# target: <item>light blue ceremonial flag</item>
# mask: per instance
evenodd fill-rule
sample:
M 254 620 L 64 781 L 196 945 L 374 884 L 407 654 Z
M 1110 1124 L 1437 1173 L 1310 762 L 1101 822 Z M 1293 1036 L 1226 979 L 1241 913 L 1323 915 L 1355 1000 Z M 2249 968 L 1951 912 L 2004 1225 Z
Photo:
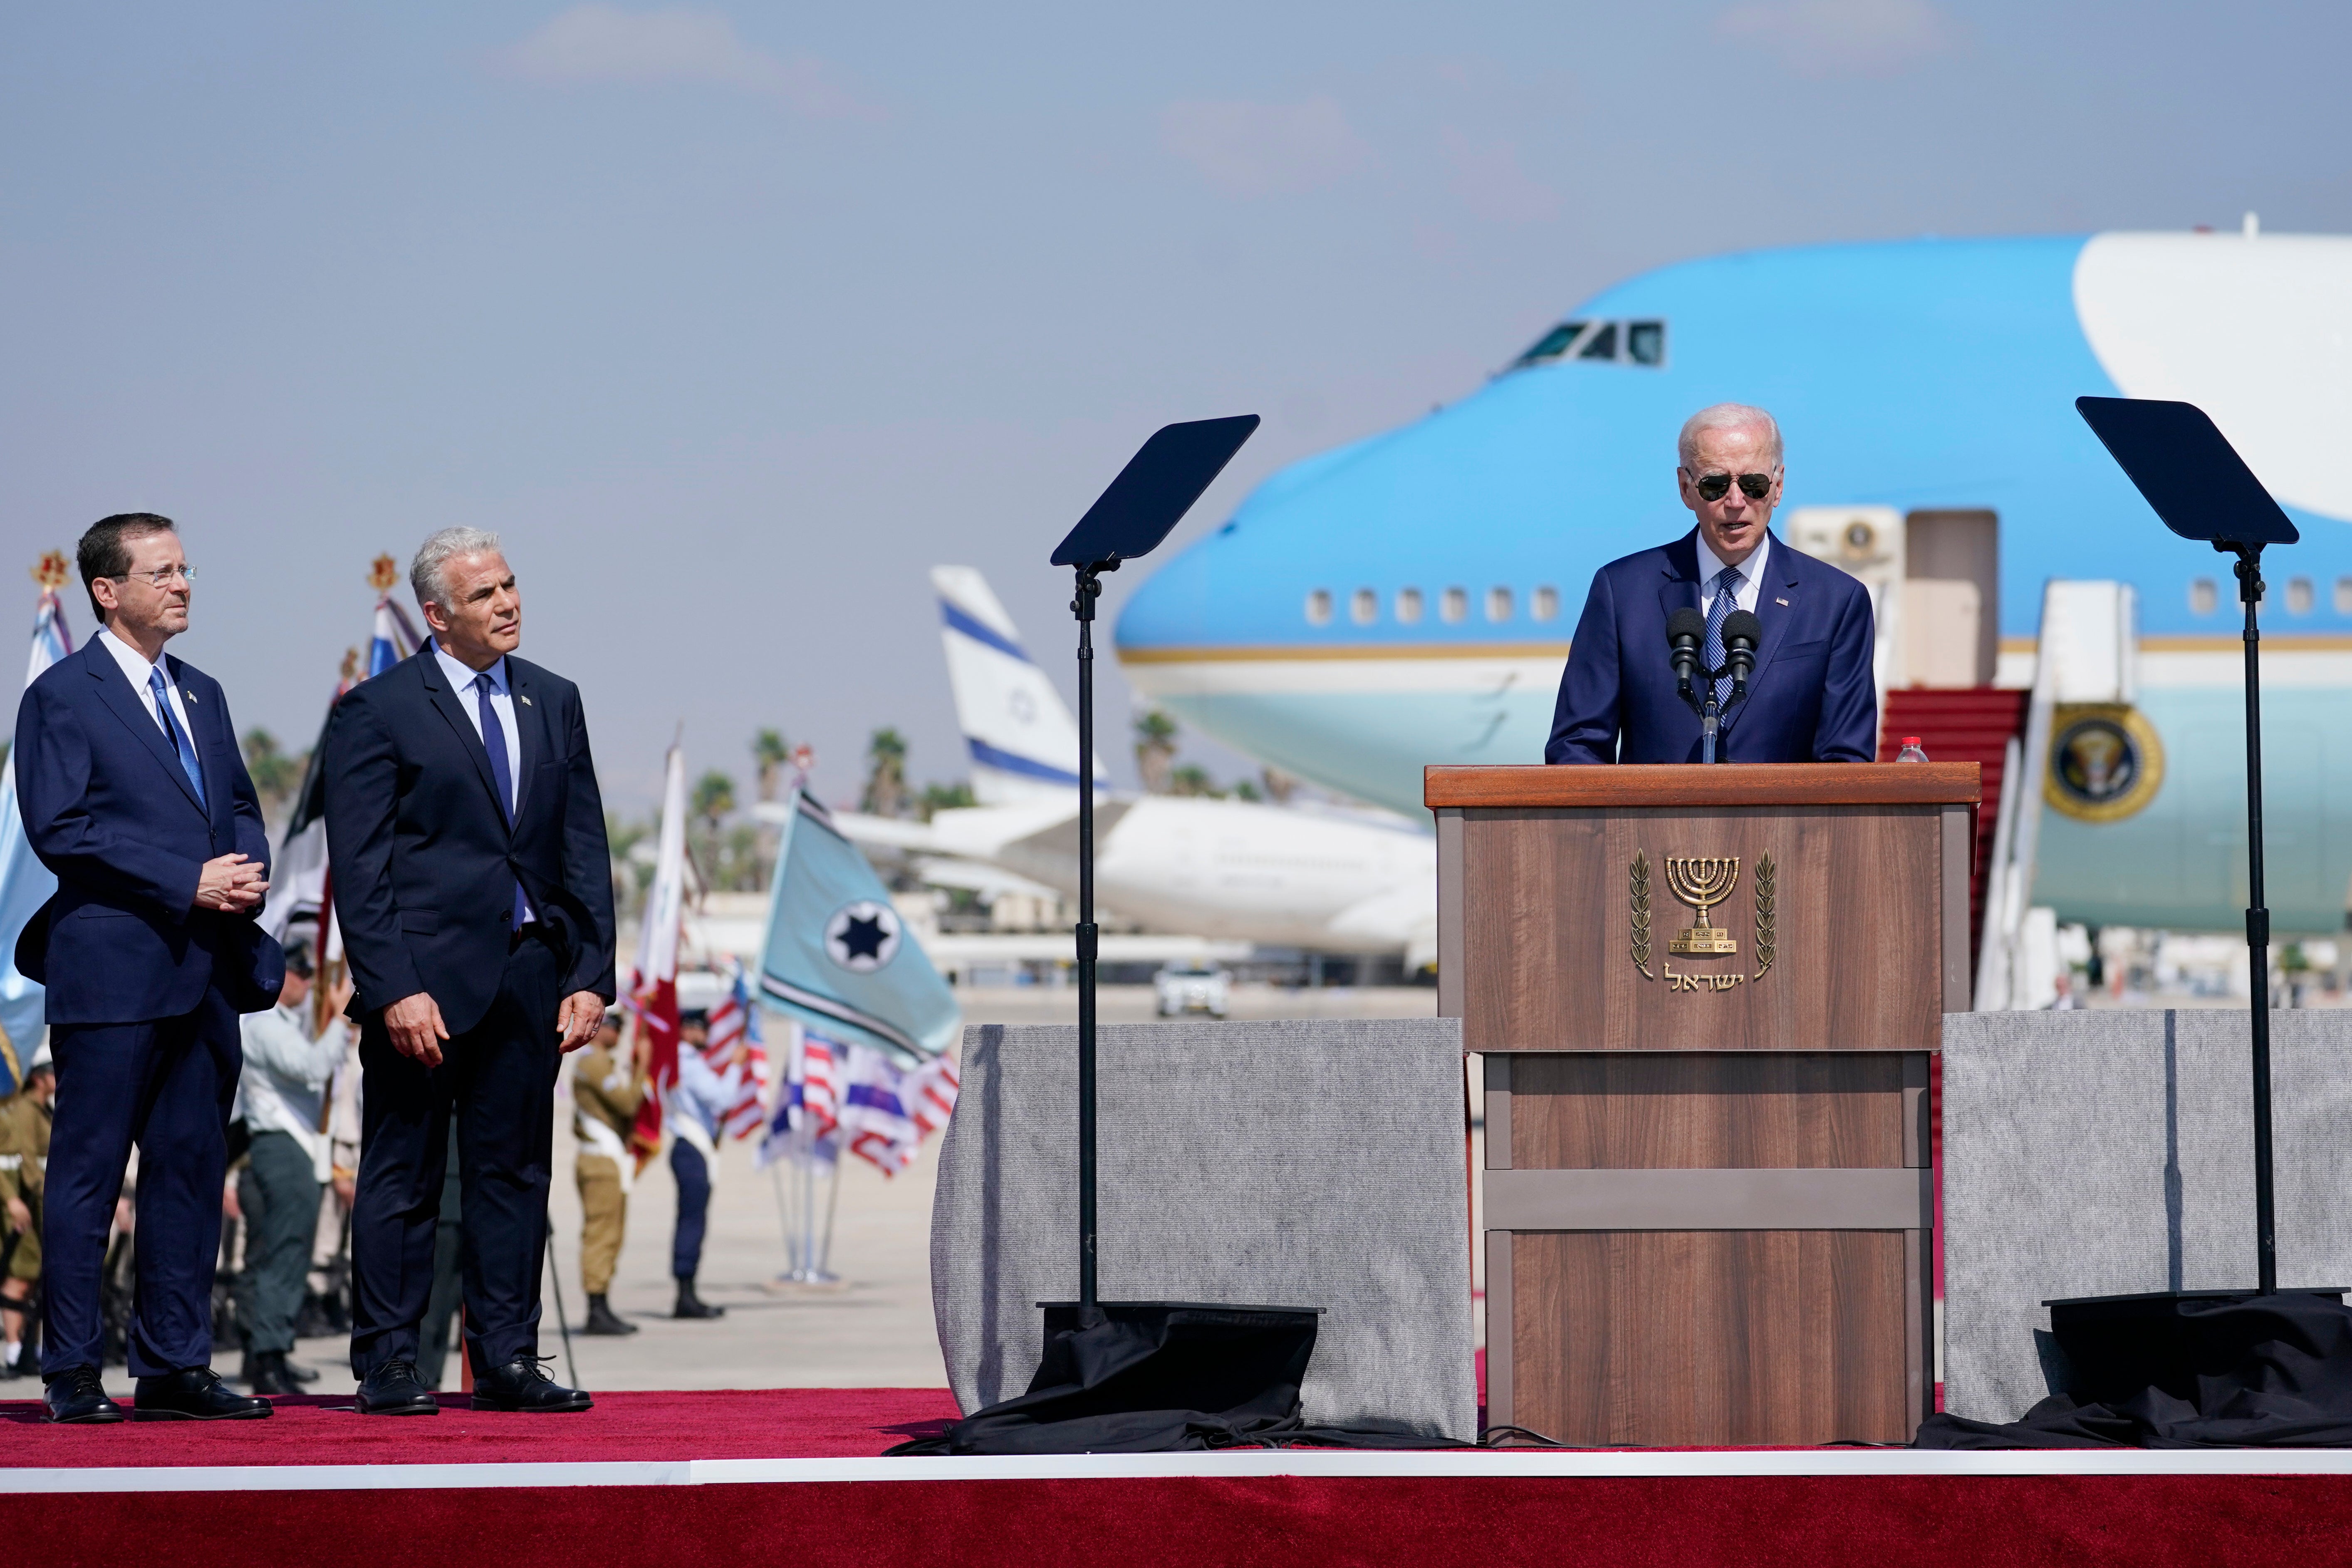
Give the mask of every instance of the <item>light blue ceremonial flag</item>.
M 39 1046 L 44 1024 L 44 988 L 17 973 L 14 961 L 15 945 L 26 924 L 56 891 L 58 879 L 35 856 L 26 836 L 18 804 L 12 757 L 0 772 L 0 1096 L 16 1092 L 25 1067 Z M 71 650 L 58 596 L 50 590 L 42 595 L 33 632 L 26 686 Z
M 762 1001 L 834 1039 L 873 1046 L 902 1062 L 917 1062 L 942 1053 L 957 1036 L 961 1014 L 951 992 L 892 906 L 888 892 L 861 852 L 835 827 L 824 807 L 796 789 L 789 804 L 773 884 L 760 981 Z

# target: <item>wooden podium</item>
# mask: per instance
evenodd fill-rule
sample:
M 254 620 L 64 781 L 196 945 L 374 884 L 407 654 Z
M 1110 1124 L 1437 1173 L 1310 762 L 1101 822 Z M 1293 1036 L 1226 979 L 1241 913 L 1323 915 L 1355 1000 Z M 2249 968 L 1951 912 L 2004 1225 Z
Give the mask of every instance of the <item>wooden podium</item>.
M 1927 1068 L 1944 1012 L 1969 1006 L 1969 890 L 1977 764 L 1429 767 L 1424 798 L 1438 818 L 1440 1014 L 1463 1018 L 1465 1050 L 1485 1054 L 1488 1423 L 1519 1425 L 1574 1445 L 1724 1445 L 1906 1441 L 1933 1404 L 1933 1345 Z

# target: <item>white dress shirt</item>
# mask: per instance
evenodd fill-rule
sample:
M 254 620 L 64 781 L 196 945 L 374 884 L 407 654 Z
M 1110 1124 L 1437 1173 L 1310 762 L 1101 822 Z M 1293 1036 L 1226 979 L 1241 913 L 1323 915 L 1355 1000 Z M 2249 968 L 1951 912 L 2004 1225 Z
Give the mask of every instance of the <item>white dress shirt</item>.
M 326 1093 L 348 1048 L 348 1026 L 341 1018 L 331 1019 L 315 1041 L 304 1027 L 303 1008 L 280 1005 L 265 1012 L 245 1015 L 240 1021 L 243 1060 L 235 1114 L 246 1121 L 249 1133 L 275 1131 L 289 1134 L 312 1162 L 316 1178 L 325 1182 L 331 1170 L 330 1139 L 321 1126 Z
M 96 637 L 118 663 L 161 733 L 165 729 L 156 713 L 154 695 L 150 683 L 151 673 L 156 668 L 142 653 L 108 629 L 101 629 Z M 166 668 L 164 684 L 175 719 L 194 747 L 194 742 L 193 726 L 188 722 L 184 694 Z
M 1754 614 L 1759 600 L 1760 585 L 1771 542 L 1768 531 L 1761 535 L 1756 548 L 1737 568 L 1745 579 L 1734 596 L 1734 607 Z M 1716 581 L 1727 564 L 1712 551 L 1702 529 L 1696 539 L 1701 584 L 1701 613 L 1712 616 Z
M 520 732 L 507 661 L 502 656 L 487 672 L 476 672 L 448 653 L 436 640 L 433 643 L 434 653 L 444 674 L 457 693 L 462 710 L 480 739 L 483 733 L 479 708 L 481 693 L 474 688 L 479 673 L 490 674 L 500 689 L 489 699 L 503 731 L 510 788 L 508 807 L 509 819 L 517 813 L 521 775 Z M 524 909 L 524 923 L 536 917 L 526 898 Z

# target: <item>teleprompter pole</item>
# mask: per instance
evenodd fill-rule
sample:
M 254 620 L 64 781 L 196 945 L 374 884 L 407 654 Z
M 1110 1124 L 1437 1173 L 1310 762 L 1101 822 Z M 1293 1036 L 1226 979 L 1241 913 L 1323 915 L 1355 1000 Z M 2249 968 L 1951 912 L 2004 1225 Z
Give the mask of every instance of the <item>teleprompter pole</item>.
M 1097 961 L 1099 937 L 1094 910 L 1093 624 L 1101 571 L 1118 569 L 1117 558 L 1076 568 L 1073 610 L 1078 624 L 1079 835 L 1078 920 L 1076 931 L 1078 1006 L 1079 1327 L 1089 1328 L 1103 1321 L 1097 1293 Z
M 2264 587 L 2259 572 L 2262 546 L 2219 540 L 2215 550 L 2236 554 L 2235 574 L 2244 611 L 2243 648 L 2249 838 L 2249 902 L 2245 921 L 2250 959 L 2251 1044 L 2259 1291 L 2269 1295 L 2277 1291 L 2268 974 L 2269 916 L 2265 902 L 2261 746 L 2258 605 Z

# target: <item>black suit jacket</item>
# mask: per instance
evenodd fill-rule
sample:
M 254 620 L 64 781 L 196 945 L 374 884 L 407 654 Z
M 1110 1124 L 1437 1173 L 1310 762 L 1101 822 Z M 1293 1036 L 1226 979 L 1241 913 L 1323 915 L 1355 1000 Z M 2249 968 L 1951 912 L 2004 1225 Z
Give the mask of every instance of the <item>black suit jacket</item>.
M 555 931 L 564 962 L 563 994 L 592 991 L 609 1001 L 615 994 L 615 938 L 611 866 L 601 799 L 578 690 L 572 683 L 512 656 L 506 659 L 520 744 L 519 806 L 511 830 L 500 807 L 487 752 L 464 706 L 469 694 L 451 688 L 429 642 L 421 652 L 347 692 L 335 706 L 324 740 L 325 810 L 334 904 L 355 984 L 352 1015 L 361 1017 L 419 992 L 431 994 L 453 1036 L 478 1025 L 494 1001 L 509 949 L 513 882 L 520 879 L 537 918 Z
M 180 689 L 205 791 L 201 803 L 171 743 L 111 653 L 94 638 L 37 679 L 21 698 L 13 756 L 19 806 L 31 847 L 59 881 L 57 892 L 26 926 L 14 951 L 19 973 L 46 987 L 46 1018 L 52 1025 L 130 1023 L 179 1016 L 196 1007 L 211 982 L 243 1013 L 274 1006 L 283 978 L 282 952 L 253 917 L 192 908 L 204 861 L 239 851 L 267 868 L 270 856 L 259 800 L 242 760 L 222 688 L 202 672 L 166 653 L 163 672 Z

